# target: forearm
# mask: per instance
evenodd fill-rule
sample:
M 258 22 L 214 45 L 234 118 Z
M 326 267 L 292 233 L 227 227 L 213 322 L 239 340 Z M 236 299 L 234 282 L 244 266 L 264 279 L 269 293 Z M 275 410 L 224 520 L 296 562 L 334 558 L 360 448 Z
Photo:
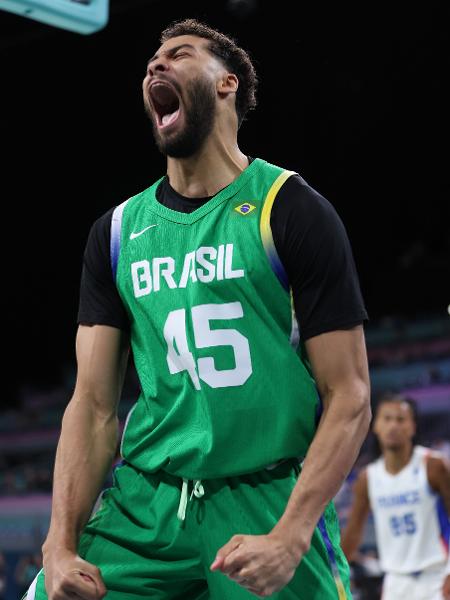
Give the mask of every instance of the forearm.
M 329 502 L 337 493 L 357 458 L 361 445 L 367 434 L 370 418 L 368 392 L 363 385 L 361 390 L 351 403 L 347 394 L 337 392 L 331 397 L 323 400 L 327 408 L 323 413 L 318 430 L 309 450 L 297 483 L 292 493 L 284 513 L 272 533 L 289 536 L 292 545 L 301 554 L 308 548 L 315 527 Z
M 90 516 L 92 508 L 104 482 L 115 455 L 118 436 L 118 422 L 115 412 L 105 413 L 95 408 L 95 404 L 75 395 L 69 404 L 64 415 L 61 434 L 57 450 L 55 464 L 51 522 L 48 536 L 43 549 L 63 547 L 75 551 L 77 546 L 80 532 Z

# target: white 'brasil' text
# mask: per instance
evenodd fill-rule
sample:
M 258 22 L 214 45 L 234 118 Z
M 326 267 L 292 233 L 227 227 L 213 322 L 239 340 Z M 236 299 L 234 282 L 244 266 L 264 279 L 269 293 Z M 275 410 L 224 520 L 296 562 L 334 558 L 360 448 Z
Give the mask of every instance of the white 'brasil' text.
M 185 288 L 189 281 L 207 283 L 217 280 L 240 278 L 245 276 L 243 269 L 233 269 L 233 244 L 221 244 L 216 248 L 203 246 L 194 251 L 187 253 L 184 258 L 181 276 L 177 277 L 175 259 L 171 257 L 158 257 L 151 260 L 140 260 L 131 264 L 131 272 L 135 298 L 141 297 L 160 290 L 162 278 L 170 289 Z

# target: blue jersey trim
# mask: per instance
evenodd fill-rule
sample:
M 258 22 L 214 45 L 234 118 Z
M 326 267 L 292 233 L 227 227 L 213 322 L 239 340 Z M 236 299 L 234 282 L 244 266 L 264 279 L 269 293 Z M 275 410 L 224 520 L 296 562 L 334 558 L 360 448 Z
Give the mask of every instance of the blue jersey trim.
M 327 552 L 330 565 L 333 576 L 337 590 L 339 600 L 349 600 L 344 587 L 339 571 L 336 558 L 335 551 L 333 547 L 332 543 L 327 531 L 325 521 L 324 515 L 322 515 L 319 521 L 317 526 L 322 538 Z
M 436 507 L 438 520 L 440 528 L 441 538 L 442 541 L 447 554 L 449 553 L 450 527 L 450 520 L 445 507 L 443 499 L 439 496 L 437 500 Z

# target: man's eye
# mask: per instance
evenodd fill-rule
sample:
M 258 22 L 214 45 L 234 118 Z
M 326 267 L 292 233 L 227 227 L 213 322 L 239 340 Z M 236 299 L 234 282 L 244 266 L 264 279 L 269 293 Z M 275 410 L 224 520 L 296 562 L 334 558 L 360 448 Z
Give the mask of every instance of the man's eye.
M 184 57 L 188 57 L 190 55 L 186 52 L 180 52 L 176 54 L 174 58 L 176 59 Z

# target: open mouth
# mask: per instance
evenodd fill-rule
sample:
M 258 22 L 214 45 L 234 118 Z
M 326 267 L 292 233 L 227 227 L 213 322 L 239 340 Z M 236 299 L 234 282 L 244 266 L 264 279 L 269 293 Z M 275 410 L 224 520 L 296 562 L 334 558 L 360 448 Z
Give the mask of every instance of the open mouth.
M 150 86 L 150 95 L 156 117 L 157 124 L 158 128 L 163 129 L 174 123 L 177 119 L 180 113 L 180 99 L 173 87 L 166 83 L 157 81 Z

